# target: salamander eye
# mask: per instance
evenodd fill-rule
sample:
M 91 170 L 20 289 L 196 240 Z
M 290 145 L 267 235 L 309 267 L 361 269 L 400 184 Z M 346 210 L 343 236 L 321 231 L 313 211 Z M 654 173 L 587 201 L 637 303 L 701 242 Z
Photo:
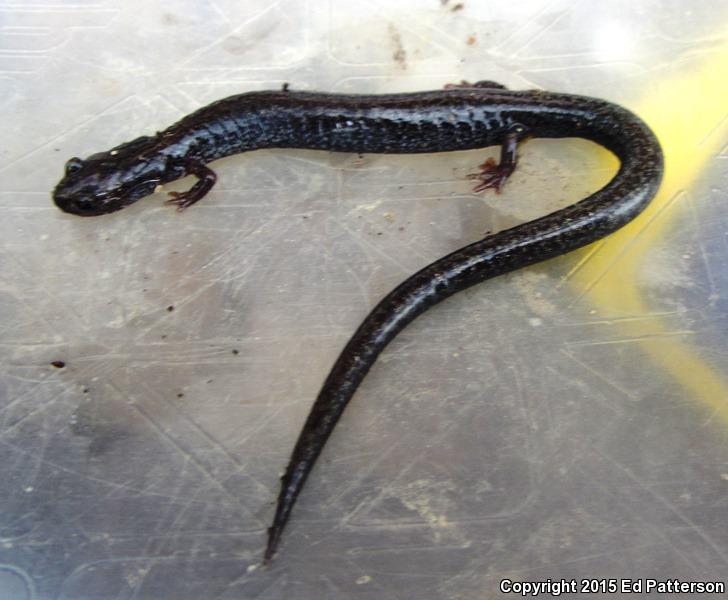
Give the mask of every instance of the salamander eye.
M 66 162 L 65 167 L 65 172 L 67 175 L 76 172 L 82 168 L 84 163 L 81 159 L 77 157 L 73 157 Z

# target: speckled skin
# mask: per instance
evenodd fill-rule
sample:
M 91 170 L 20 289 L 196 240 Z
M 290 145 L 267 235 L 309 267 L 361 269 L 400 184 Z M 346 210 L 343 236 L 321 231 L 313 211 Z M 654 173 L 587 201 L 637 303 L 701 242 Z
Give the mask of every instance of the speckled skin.
M 478 148 L 501 143 L 507 135 L 554 138 L 579 137 L 595 141 L 613 152 L 620 160 L 620 170 L 606 186 L 580 202 L 543 217 L 484 238 L 432 263 L 403 282 L 377 305 L 350 339 L 327 377 L 296 444 L 283 479 L 264 560 L 272 558 L 289 515 L 307 477 L 348 402 L 382 350 L 410 322 L 433 305 L 476 283 L 574 250 L 610 234 L 637 216 L 655 195 L 662 176 L 663 163 L 660 146 L 649 128 L 631 112 L 608 102 L 586 97 L 535 91 L 511 91 L 484 86 L 405 94 L 356 96 L 297 92 L 256 92 L 230 97 L 202 108 L 154 137 L 144 138 L 82 161 L 73 158 L 53 195 L 57 205 L 65 211 L 86 216 L 115 211 L 152 192 L 157 185 L 197 172 L 205 163 L 230 154 L 266 147 L 312 148 L 331 151 L 373 153 L 421 153 Z

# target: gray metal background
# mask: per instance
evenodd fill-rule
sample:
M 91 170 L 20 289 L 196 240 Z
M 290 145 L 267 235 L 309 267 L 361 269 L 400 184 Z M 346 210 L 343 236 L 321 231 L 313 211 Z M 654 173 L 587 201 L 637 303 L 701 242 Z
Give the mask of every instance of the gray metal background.
M 497 597 L 500 579 L 628 577 L 719 579 L 728 573 L 727 221 L 726 130 L 728 7 L 723 2 L 407 1 L 194 0 L 153 3 L 142 0 L 28 0 L 0 5 L 1 204 L 0 341 L 0 597 L 4 599 L 124 600 L 161 599 L 477 599 Z M 111 216 L 81 220 L 53 208 L 49 194 L 70 155 L 84 156 L 156 130 L 209 101 L 237 92 L 290 85 L 294 89 L 369 92 L 433 89 L 463 79 L 493 79 L 516 89 L 534 87 L 603 97 L 632 108 L 652 124 L 665 144 L 669 175 L 653 210 L 619 238 L 471 289 L 432 309 L 398 337 L 375 366 L 344 416 L 302 494 L 274 565 L 258 568 L 280 475 L 319 386 L 346 340 L 377 300 L 417 268 L 484 235 L 571 203 L 610 179 L 615 161 L 588 142 L 532 140 L 524 148 L 520 167 L 503 194 L 472 195 L 465 175 L 496 150 L 422 156 L 357 156 L 308 151 L 263 151 L 218 161 L 219 186 L 203 202 L 180 215 L 162 204 L 159 194 Z

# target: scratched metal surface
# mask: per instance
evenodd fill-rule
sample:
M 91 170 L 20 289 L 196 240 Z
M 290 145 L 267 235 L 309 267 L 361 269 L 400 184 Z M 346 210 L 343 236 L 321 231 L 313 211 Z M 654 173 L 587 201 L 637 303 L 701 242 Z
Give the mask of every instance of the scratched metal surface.
M 725 3 L 513 1 L 306 2 L 283 0 L 143 2 L 28 0 L 0 5 L 1 240 L 0 303 L 0 597 L 4 599 L 421 599 L 498 597 L 498 581 L 596 577 L 719 579 L 728 572 L 728 382 L 726 375 L 728 180 L 724 100 L 728 11 Z M 230 93 L 290 85 L 296 89 L 378 92 L 435 88 L 460 79 L 494 79 L 516 88 L 536 87 L 604 97 L 631 107 L 656 127 L 668 156 L 666 187 L 650 213 L 619 239 L 470 289 L 430 311 L 401 334 L 376 365 L 348 409 L 299 501 L 276 562 L 269 569 L 257 568 L 282 469 L 319 386 L 348 336 L 382 295 L 423 265 L 479 237 L 574 201 L 609 179 L 615 164 L 593 145 L 576 141 L 528 142 L 518 171 L 502 195 L 472 196 L 465 175 L 493 151 L 410 157 L 351 156 L 302 151 L 264 151 L 217 162 L 220 184 L 201 204 L 179 215 L 153 197 L 115 215 L 84 220 L 59 213 L 48 197 L 67 157 L 89 154 L 165 126 L 193 109 Z

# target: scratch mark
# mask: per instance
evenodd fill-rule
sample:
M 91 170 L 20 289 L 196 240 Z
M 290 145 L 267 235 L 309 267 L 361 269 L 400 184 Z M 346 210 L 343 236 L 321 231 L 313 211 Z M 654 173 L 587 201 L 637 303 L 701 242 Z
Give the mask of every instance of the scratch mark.
M 728 555 L 724 551 L 703 528 L 701 528 L 664 496 L 650 486 L 648 486 L 627 467 L 608 455 L 603 453 L 597 446 L 591 449 L 604 459 L 609 462 L 618 469 L 632 482 L 641 489 L 645 491 L 679 519 L 705 543 L 705 545 L 712 549 L 725 565 L 728 565 Z M 696 568 L 696 572 L 704 572 L 700 570 Z M 687 563 L 692 565 L 692 560 Z
M 54 469 L 70 474 L 77 478 L 99 483 L 119 491 L 123 490 L 141 496 L 155 497 L 164 498 L 170 500 L 178 500 L 166 493 L 154 492 L 138 488 L 122 483 L 118 483 L 75 470 L 60 464 L 47 458 L 40 458 L 34 453 L 13 444 L 0 440 L 0 444 L 24 456 L 39 460 L 43 463 Z
M 11 167 L 24 160 L 36 154 L 42 150 L 51 147 L 58 142 L 71 134 L 80 130 L 89 124 L 97 120 L 102 116 L 109 113 L 135 96 L 131 95 L 119 100 L 113 103 L 103 110 L 67 129 L 60 134 L 53 137 L 48 141 L 17 157 L 5 163 L 0 169 L 1 174 Z
M 230 500 L 232 504 L 240 508 L 251 522 L 256 523 L 256 527 L 261 527 L 262 523 L 259 520 L 250 510 L 247 506 L 243 504 L 239 495 L 229 491 L 224 483 L 217 479 L 207 466 L 191 452 L 183 448 L 157 421 L 147 410 L 145 407 L 138 403 L 133 403 L 131 406 L 142 416 L 146 419 L 151 426 L 155 429 L 160 437 L 170 443 L 175 450 L 183 457 L 196 466 L 203 475 L 214 487 L 220 491 Z M 187 423 L 199 430 L 195 425 L 185 417 Z M 150 396 L 154 391 L 148 389 Z M 157 404 L 156 409 L 163 408 Z M 234 466 L 240 466 L 235 461 Z M 170 408 L 165 404 L 164 409 Z M 228 457 L 227 452 L 222 455 Z M 165 402 L 161 398 L 160 402 Z
M 244 20 L 236 27 L 230 30 L 226 36 L 221 36 L 210 43 L 193 52 L 185 58 L 176 63 L 172 68 L 177 69 L 187 66 L 194 60 L 213 48 L 222 44 L 227 38 L 244 30 L 246 26 L 262 17 L 276 8 L 281 4 L 281 0 L 276 0 L 253 15 Z M 207 71 L 213 68 L 208 66 Z
M 601 372 L 595 369 L 587 363 L 581 360 L 574 354 L 562 348 L 561 353 L 580 366 L 585 371 L 589 373 L 602 382 L 617 391 L 622 395 L 636 401 L 640 398 L 632 391 L 618 384 L 618 382 L 613 378 L 609 378 Z M 605 406 L 617 414 L 619 412 L 617 408 L 607 403 Z
M 24 569 L 16 565 L 7 563 L 0 563 L 0 571 L 5 571 L 14 575 L 21 580 L 26 592 L 28 600 L 32 600 L 37 598 L 37 594 L 34 581 L 30 574 Z
M 354 241 L 358 242 L 360 247 L 368 249 L 373 253 L 383 258 L 388 262 L 392 263 L 396 266 L 403 272 L 409 274 L 412 270 L 391 255 L 385 252 L 376 245 L 371 243 L 362 236 L 348 227 L 342 222 L 336 219 L 329 218 L 329 222 L 345 231 Z

